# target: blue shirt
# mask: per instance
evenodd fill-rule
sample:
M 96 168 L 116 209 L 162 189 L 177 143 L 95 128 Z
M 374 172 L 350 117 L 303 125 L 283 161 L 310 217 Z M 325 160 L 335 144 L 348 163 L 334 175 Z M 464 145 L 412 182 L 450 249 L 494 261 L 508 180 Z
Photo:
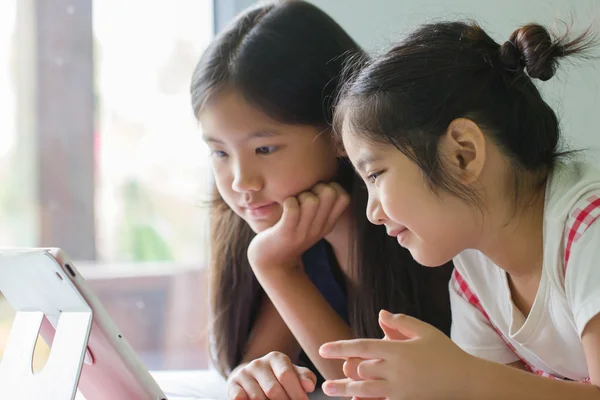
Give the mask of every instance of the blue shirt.
M 305 271 L 309 278 L 325 298 L 329 304 L 343 320 L 349 323 L 347 301 L 347 296 L 343 280 L 343 276 L 340 271 L 332 249 L 328 242 L 321 240 L 303 254 L 302 259 L 305 269 Z

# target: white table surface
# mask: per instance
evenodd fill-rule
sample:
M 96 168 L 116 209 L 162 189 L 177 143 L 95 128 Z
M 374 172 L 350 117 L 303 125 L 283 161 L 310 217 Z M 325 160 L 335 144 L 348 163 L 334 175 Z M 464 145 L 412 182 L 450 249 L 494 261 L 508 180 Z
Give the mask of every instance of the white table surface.
M 216 370 L 182 370 L 178 371 L 152 371 L 150 372 L 169 400 L 216 400 L 227 399 L 226 384 L 225 380 L 220 376 Z M 309 395 L 310 400 L 326 400 L 335 399 L 326 396 L 320 391 Z M 85 400 L 84 396 L 78 395 L 75 400 Z

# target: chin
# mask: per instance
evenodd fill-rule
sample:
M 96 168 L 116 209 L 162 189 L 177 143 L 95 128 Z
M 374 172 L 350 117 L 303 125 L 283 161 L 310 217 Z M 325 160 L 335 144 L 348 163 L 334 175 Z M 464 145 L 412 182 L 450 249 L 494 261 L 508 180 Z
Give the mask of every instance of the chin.
M 275 223 L 271 221 L 263 220 L 255 220 L 251 221 L 246 221 L 252 230 L 257 234 L 273 226 Z
M 418 263 L 426 267 L 434 268 L 442 266 L 452 260 L 453 257 L 444 256 L 444 255 L 430 251 L 424 251 L 421 249 L 409 249 L 412 256 Z

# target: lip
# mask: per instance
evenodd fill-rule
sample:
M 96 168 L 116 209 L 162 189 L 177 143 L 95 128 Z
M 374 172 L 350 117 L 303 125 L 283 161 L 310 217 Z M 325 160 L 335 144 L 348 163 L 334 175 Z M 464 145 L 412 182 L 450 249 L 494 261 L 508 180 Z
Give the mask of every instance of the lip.
M 274 204 L 274 202 L 265 202 L 261 203 L 248 203 L 241 206 L 241 208 L 250 210 L 254 210 L 269 206 L 270 205 Z
M 406 235 L 404 235 L 410 231 L 405 227 L 401 227 L 399 228 L 398 228 L 388 232 L 388 235 L 396 238 L 399 244 L 402 246 Z
M 387 232 L 389 236 L 394 237 L 396 237 L 402 233 L 408 230 L 407 229 L 406 227 L 401 227 Z
M 275 202 L 268 203 L 252 203 L 241 206 L 242 210 L 248 215 L 255 219 L 263 219 L 267 217 L 271 214 L 275 207 L 277 203 Z

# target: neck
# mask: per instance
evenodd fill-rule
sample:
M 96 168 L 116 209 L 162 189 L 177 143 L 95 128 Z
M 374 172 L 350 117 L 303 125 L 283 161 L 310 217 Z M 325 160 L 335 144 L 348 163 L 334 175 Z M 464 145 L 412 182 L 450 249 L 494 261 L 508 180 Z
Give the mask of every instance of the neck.
M 507 272 L 513 280 L 527 281 L 538 278 L 541 273 L 543 258 L 543 237 L 544 191 L 537 195 L 527 208 L 519 210 L 515 216 L 512 205 L 503 210 L 496 208 L 495 218 L 492 214 L 494 210 L 486 216 L 488 222 L 484 227 L 480 242 L 477 248 L 498 266 Z
M 351 207 L 349 206 L 339 218 L 334 228 L 325 238 L 332 248 L 335 256 L 340 267 L 346 276 L 349 276 L 350 260 L 350 252 L 352 221 Z

